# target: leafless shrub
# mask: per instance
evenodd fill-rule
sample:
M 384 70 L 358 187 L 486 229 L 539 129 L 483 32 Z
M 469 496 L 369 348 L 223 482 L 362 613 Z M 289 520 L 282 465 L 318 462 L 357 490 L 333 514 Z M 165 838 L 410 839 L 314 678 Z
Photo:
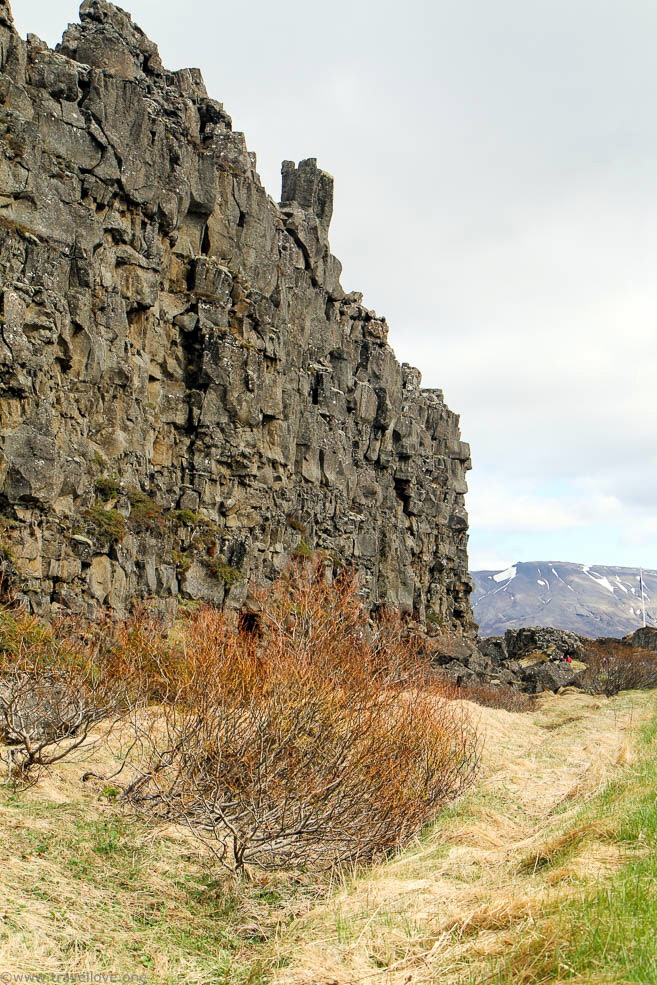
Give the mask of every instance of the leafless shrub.
M 534 706 L 531 696 L 509 685 L 462 685 L 455 689 L 454 697 L 473 702 L 482 706 L 520 713 L 531 710 Z
M 61 624 L 47 629 L 35 618 L 16 608 L 5 608 L 0 611 L 0 761 L 5 765 L 8 780 L 24 783 L 35 781 L 43 769 L 68 757 L 85 743 L 93 726 L 119 714 L 126 706 L 124 684 L 108 674 L 97 643 L 78 634 L 72 625 Z
M 472 780 L 478 761 L 478 742 L 466 716 L 445 698 L 411 643 L 402 640 L 392 616 L 372 627 L 353 578 L 346 576 L 333 585 L 327 584 L 320 565 L 300 564 L 262 600 L 262 635 L 235 631 L 222 613 L 203 609 L 188 621 L 181 658 L 168 667 L 168 698 L 143 735 L 152 749 L 148 768 L 125 790 L 125 799 L 156 818 L 185 824 L 204 841 L 223 864 L 238 872 L 248 864 L 266 867 L 323 866 L 386 855 L 402 845 Z
M 624 690 L 646 689 L 657 687 L 657 654 L 649 650 L 630 646 L 611 640 L 598 640 L 587 642 L 584 646 L 583 661 L 588 665 L 583 684 L 593 692 L 612 696 Z

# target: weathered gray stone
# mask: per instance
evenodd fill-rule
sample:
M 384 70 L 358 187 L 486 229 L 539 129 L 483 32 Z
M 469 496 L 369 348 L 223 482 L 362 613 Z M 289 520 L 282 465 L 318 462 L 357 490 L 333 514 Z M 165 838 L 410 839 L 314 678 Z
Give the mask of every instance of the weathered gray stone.
M 112 586 L 112 563 L 107 555 L 98 555 L 94 557 L 90 567 L 89 576 L 89 590 L 92 596 L 100 603 L 104 603 L 110 593 Z
M 419 371 L 397 362 L 387 342 L 387 324 L 339 285 L 340 264 L 330 251 L 328 235 L 333 206 L 333 181 L 312 159 L 283 165 L 282 204 L 276 207 L 260 184 L 253 159 L 220 103 L 209 99 L 198 70 L 165 72 L 155 46 L 124 12 L 104 0 L 84 0 L 80 24 L 69 26 L 56 53 L 32 35 L 26 43 L 15 33 L 8 4 L 0 0 L 0 394 L 0 519 L 33 608 L 91 612 L 102 604 L 122 613 L 140 598 L 170 616 L 178 595 L 240 605 L 250 580 L 274 579 L 295 554 L 319 548 L 338 563 L 356 562 L 372 602 L 393 604 L 458 632 L 471 629 L 464 492 L 470 452 L 439 390 L 421 390 Z M 465 662 L 484 664 L 469 650 Z
M 206 566 L 199 562 L 195 562 L 183 576 L 182 585 L 182 592 L 185 597 L 218 604 L 222 602 L 224 595 L 224 587 L 222 582 L 211 575 Z
M 511 629 L 507 631 L 504 638 L 509 659 L 518 660 L 538 652 L 554 659 L 570 656 L 574 657 L 580 653 L 583 642 L 583 638 L 574 633 L 550 627 L 525 627 L 517 630 Z
M 474 674 L 479 676 L 483 681 L 494 669 L 490 659 L 481 651 L 472 639 L 450 636 L 443 636 L 439 635 L 431 638 L 431 659 L 434 666 L 446 667 L 456 662 L 461 666 L 465 667 Z
M 640 628 L 624 640 L 632 646 L 650 650 L 657 653 L 657 628 L 647 626 Z
M 471 640 L 464 641 L 469 645 L 476 645 L 477 651 L 489 665 L 480 675 L 480 680 L 508 684 L 532 693 L 548 690 L 556 691 L 565 686 L 582 686 L 586 669 L 584 639 L 573 633 L 548 627 L 525 627 L 520 629 L 508 630 L 504 637 L 477 638 L 474 644 Z
M 440 673 L 446 675 L 453 683 L 459 687 L 477 686 L 481 684 L 481 679 L 476 672 L 472 670 L 461 662 L 455 660 L 441 666 Z
M 556 692 L 563 687 L 580 685 L 582 681 L 582 664 L 575 665 L 565 662 L 553 662 L 549 660 L 541 660 L 524 669 L 522 675 L 525 689 L 537 694 L 545 690 Z
M 484 638 L 478 637 L 476 642 L 480 652 L 488 657 L 494 665 L 499 665 L 508 659 L 508 653 L 504 637 L 492 637 Z

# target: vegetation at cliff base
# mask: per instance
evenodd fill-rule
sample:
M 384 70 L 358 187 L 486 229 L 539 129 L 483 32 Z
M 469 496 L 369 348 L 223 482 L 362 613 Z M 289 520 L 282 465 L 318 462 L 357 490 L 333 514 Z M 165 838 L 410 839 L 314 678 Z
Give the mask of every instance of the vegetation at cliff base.
M 157 981 L 246 985 L 345 985 L 382 976 L 391 985 L 503 983 L 644 982 L 655 979 L 654 916 L 657 835 L 654 695 L 648 691 L 616 692 L 621 673 L 613 646 L 591 658 L 591 680 L 613 696 L 576 693 L 535 697 L 488 688 L 455 689 L 431 669 L 429 643 L 390 611 L 372 618 L 349 571 L 332 580 L 320 559 L 297 562 L 272 589 L 257 596 L 250 619 L 204 606 L 186 607 L 171 631 L 140 613 L 127 622 L 64 620 L 47 625 L 16 605 L 0 611 L 0 889 L 0 967 L 25 972 L 85 970 L 151 974 Z M 635 686 L 654 665 L 640 653 L 627 667 Z
M 474 780 L 478 761 L 476 730 L 449 697 L 444 684 L 431 672 L 428 656 L 396 616 L 384 613 L 373 622 L 354 575 L 347 573 L 329 583 L 321 559 L 295 565 L 268 593 L 261 593 L 257 622 L 248 625 L 234 614 L 203 606 L 186 614 L 173 635 L 141 616 L 123 624 L 86 625 L 69 620 L 47 629 L 18 609 L 1 614 L 13 645 L 2 648 L 0 726 L 5 742 L 3 758 L 8 778 L 19 784 L 78 749 L 95 723 L 108 722 L 121 737 L 115 783 L 121 803 L 130 804 L 155 826 L 170 823 L 187 826 L 220 863 L 239 873 L 249 864 L 262 868 L 327 867 L 389 855 L 405 843 Z M 229 581 L 240 575 L 217 558 L 215 575 Z

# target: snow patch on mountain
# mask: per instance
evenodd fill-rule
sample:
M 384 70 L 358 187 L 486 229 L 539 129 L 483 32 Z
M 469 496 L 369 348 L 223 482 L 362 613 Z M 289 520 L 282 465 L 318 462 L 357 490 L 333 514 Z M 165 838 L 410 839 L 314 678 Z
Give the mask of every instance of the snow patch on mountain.
M 533 625 L 552 626 L 573 631 L 591 637 L 606 636 L 621 637 L 633 631 L 643 623 L 643 614 L 639 569 L 557 562 L 519 562 L 501 571 L 473 571 L 474 592 L 472 596 L 473 610 L 482 635 L 500 635 L 507 629 Z M 657 570 L 643 570 L 643 584 L 647 624 L 657 626 L 657 603 L 653 604 L 652 599 L 657 599 Z
M 591 573 L 590 569 L 585 571 L 588 577 L 603 587 L 613 595 L 614 593 L 614 589 L 606 576 L 599 576 Z
M 493 581 L 498 582 L 509 581 L 516 577 L 517 573 L 517 569 L 514 565 L 498 573 L 493 576 Z

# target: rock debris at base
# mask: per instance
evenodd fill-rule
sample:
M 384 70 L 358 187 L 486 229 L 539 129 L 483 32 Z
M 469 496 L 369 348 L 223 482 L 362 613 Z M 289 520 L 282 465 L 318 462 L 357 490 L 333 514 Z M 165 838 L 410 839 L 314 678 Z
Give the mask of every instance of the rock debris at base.
M 546 690 L 557 691 L 563 687 L 581 686 L 586 666 L 584 662 L 586 639 L 570 632 L 548 627 L 525 627 L 518 629 L 508 629 L 504 636 L 483 638 L 436 637 L 431 641 L 432 663 L 457 684 L 462 686 L 507 685 L 528 693 L 539 693 Z

